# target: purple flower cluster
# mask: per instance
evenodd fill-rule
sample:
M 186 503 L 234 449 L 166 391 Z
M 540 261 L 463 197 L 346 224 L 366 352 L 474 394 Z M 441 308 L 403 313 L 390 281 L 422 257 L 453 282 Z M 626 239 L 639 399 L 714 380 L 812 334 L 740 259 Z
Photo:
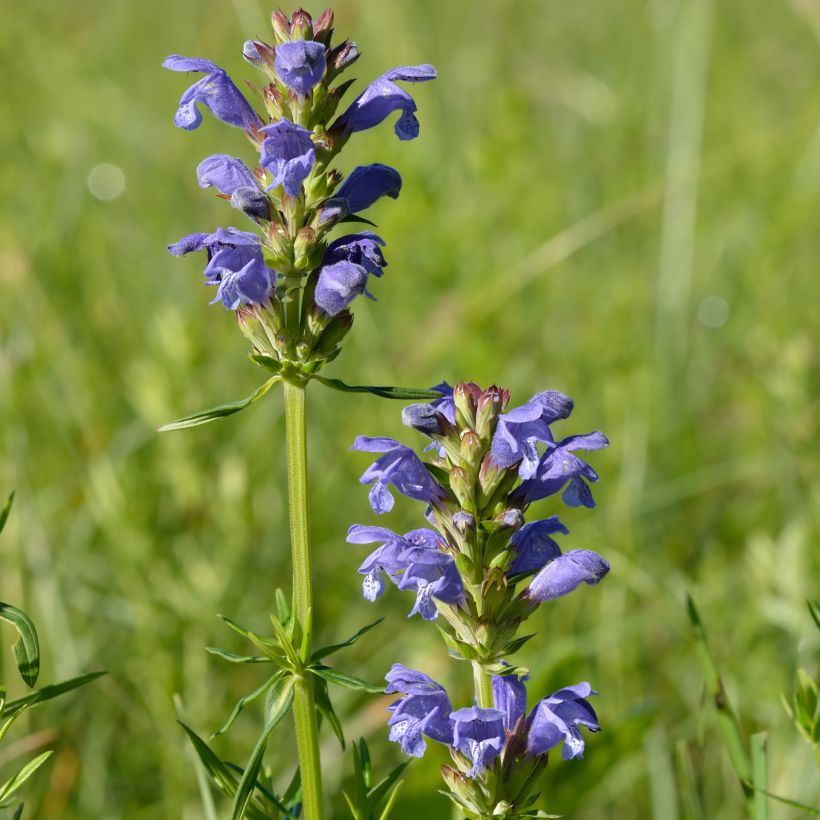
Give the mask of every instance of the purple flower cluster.
M 339 222 L 368 208 L 383 197 L 398 198 L 403 181 L 396 170 L 379 162 L 355 167 L 346 177 L 330 166 L 352 134 L 369 129 L 398 113 L 395 131 L 402 140 L 418 136 L 415 100 L 397 82 L 418 83 L 434 79 L 437 73 L 431 65 L 407 66 L 389 70 L 366 87 L 341 114 L 336 111 L 348 83 L 335 84 L 338 76 L 358 58 L 358 48 L 350 41 L 332 45 L 333 15 L 329 9 L 316 22 L 301 9 L 288 20 L 280 11 L 272 15 L 274 46 L 257 40 L 245 42 L 242 56 L 267 77 L 260 95 L 265 114 L 259 114 L 223 69 L 207 59 L 172 55 L 162 65 L 175 72 L 194 72 L 202 76 L 183 93 L 173 122 L 188 131 L 200 127 L 203 107 L 222 122 L 242 129 L 259 154 L 253 163 L 223 152 L 201 160 L 196 173 L 201 188 L 213 188 L 259 228 L 250 269 L 250 250 L 239 251 L 240 244 L 223 243 L 232 253 L 222 255 L 218 274 L 213 276 L 212 255 L 219 250 L 212 242 L 196 247 L 188 235 L 168 248 L 177 255 L 182 247 L 209 251 L 206 283 L 219 286 L 217 300 L 233 311 L 248 305 L 262 308 L 254 314 L 264 323 L 266 332 L 251 339 L 274 348 L 256 351 L 277 359 L 303 362 L 328 361 L 335 353 L 321 337 L 327 331 L 338 343 L 351 324 L 344 319 L 329 331 L 333 319 L 348 309 L 356 296 L 367 295 L 370 276 L 380 277 L 386 264 L 382 251 L 384 240 L 368 231 L 331 239 L 328 235 Z M 295 300 L 305 301 L 304 312 L 285 308 Z M 234 228 L 220 228 L 221 232 L 245 233 Z M 299 317 L 299 327 L 289 327 Z
M 493 708 L 470 707 L 454 710 L 445 689 L 423 673 L 395 663 L 386 676 L 387 683 L 386 694 L 398 693 L 402 696 L 389 707 L 390 740 L 399 743 L 406 755 L 421 757 L 426 749 L 425 737 L 446 745 L 465 758 L 469 765 L 466 776 L 473 779 L 488 768 L 507 751 L 529 757 L 543 756 L 563 742 L 562 757 L 569 760 L 583 757 L 585 743 L 580 727 L 596 732 L 600 731 L 597 715 L 587 699 L 596 694 L 586 682 L 563 688 L 541 700 L 527 713 L 526 706 L 527 696 L 525 683 L 514 675 L 492 676 Z

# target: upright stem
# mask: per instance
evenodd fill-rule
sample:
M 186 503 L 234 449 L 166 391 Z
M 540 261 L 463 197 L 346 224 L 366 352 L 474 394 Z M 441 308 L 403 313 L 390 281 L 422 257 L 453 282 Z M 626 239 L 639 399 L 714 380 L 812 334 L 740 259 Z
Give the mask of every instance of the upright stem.
M 305 383 L 284 381 L 288 490 L 293 580 L 293 616 L 296 626 L 294 638 L 302 648 L 302 660 L 306 661 L 310 655 L 309 637 L 311 633 L 312 601 L 312 589 L 308 519 L 306 419 L 305 406 Z M 304 820 L 323 820 L 323 805 L 317 724 L 312 685 L 310 678 L 301 677 L 296 684 L 293 706 L 304 809 Z
M 492 677 L 486 673 L 482 665 L 476 661 L 472 662 L 473 669 L 475 693 L 478 706 L 482 708 L 493 708 L 494 702 L 492 687 Z

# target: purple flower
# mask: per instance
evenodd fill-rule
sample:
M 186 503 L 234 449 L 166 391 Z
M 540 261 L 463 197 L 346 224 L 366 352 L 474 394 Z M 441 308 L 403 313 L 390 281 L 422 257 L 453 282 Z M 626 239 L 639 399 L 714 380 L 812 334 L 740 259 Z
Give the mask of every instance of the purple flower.
M 242 304 L 257 304 L 267 301 L 275 284 L 276 272 L 265 266 L 259 236 L 232 228 L 220 228 L 213 234 L 197 233 L 189 235 L 167 247 L 173 255 L 184 255 L 193 251 L 206 250 L 208 255 L 208 263 L 204 271 L 206 285 L 217 285 L 217 293 L 212 303 L 222 301 L 226 308 L 235 310 Z
M 183 72 L 193 71 L 207 75 L 183 92 L 174 120 L 175 126 L 188 130 L 192 130 L 198 127 L 203 119 L 196 104 L 200 103 L 206 106 L 216 118 L 233 126 L 248 129 L 256 128 L 261 125 L 261 120 L 228 76 L 226 72 L 211 61 L 201 58 L 171 55 L 163 63 L 163 67 L 174 71 Z
M 566 760 L 582 757 L 584 750 L 584 739 L 578 727 L 583 726 L 594 732 L 601 731 L 596 712 L 585 698 L 597 694 L 588 683 L 584 682 L 560 690 L 539 702 L 533 709 L 527 719 L 527 752 L 531 755 L 540 755 L 545 754 L 563 740 L 562 756 Z
M 497 428 L 492 441 L 492 458 L 496 465 L 502 468 L 507 468 L 520 461 L 519 475 L 523 479 L 531 478 L 535 474 L 539 460 L 536 444 L 541 442 L 553 447 L 554 440 L 548 425 L 554 421 L 568 417 L 573 409 L 573 401 L 558 391 L 546 391 L 537 394 L 527 403 L 500 416 Z
M 393 485 L 400 493 L 414 499 L 433 503 L 444 497 L 444 492 L 431 476 L 424 464 L 412 450 L 392 438 L 359 436 L 350 449 L 365 452 L 385 453 L 361 475 L 360 482 L 364 484 L 374 483 L 369 493 L 371 507 L 378 515 L 388 512 L 393 508 L 394 500 L 388 485 Z
M 516 550 L 516 556 L 508 571 L 509 575 L 529 573 L 538 571 L 547 563 L 561 556 L 561 550 L 558 544 L 549 536 L 557 532 L 568 534 L 568 530 L 560 521 L 557 516 L 551 516 L 547 519 L 531 522 L 526 524 L 512 536 L 511 541 Z
M 404 552 L 416 546 L 423 545 L 435 550 L 439 542 L 439 536 L 434 532 L 424 528 L 411 531 L 403 536 L 397 534 L 388 529 L 374 526 L 352 525 L 348 532 L 346 542 L 357 544 L 380 542 L 381 546 L 368 556 L 359 568 L 358 572 L 365 576 L 363 580 L 363 597 L 372 602 L 384 592 L 383 574 L 387 576 L 394 584 L 398 584 L 401 574 L 407 569 L 408 563 L 403 556 Z
M 336 193 L 335 198 L 346 199 L 349 213 L 355 213 L 367 209 L 383 196 L 388 196 L 395 199 L 399 196 L 402 183 L 399 173 L 391 167 L 383 164 L 376 163 L 365 166 L 357 166 L 344 181 Z
M 520 679 L 516 675 L 492 676 L 493 700 L 495 708 L 503 713 L 503 724 L 505 729 L 510 732 L 514 731 L 520 719 L 524 716 L 526 709 L 527 694 L 524 682 L 529 676 Z M 509 666 L 506 662 L 502 661 L 503 666 Z
M 438 539 L 435 533 L 431 533 L 433 539 L 410 547 L 400 554 L 400 560 L 405 563 L 406 568 L 398 584 L 399 590 L 415 589 L 417 593 L 416 601 L 409 615 L 419 614 L 426 620 L 435 620 L 439 615 L 433 599 L 452 604 L 461 604 L 465 598 L 463 583 L 452 557 L 438 549 Z
M 427 747 L 422 735 L 448 745 L 453 745 L 453 725 L 450 716 L 452 706 L 444 688 L 424 674 L 395 663 L 385 677 L 388 683 L 385 694 L 399 693 L 403 696 L 387 709 L 392 713 L 388 723 L 390 729 L 389 740 L 400 743 L 403 752 L 411 756 L 421 757 Z
M 204 189 L 211 186 L 216 187 L 222 194 L 231 195 L 238 189 L 248 187 L 258 189 L 259 185 L 253 174 L 241 159 L 224 154 L 216 154 L 206 158 L 197 166 L 197 174 L 199 186 Z
M 581 506 L 594 507 L 594 501 L 590 490 L 586 482 L 597 482 L 598 476 L 594 469 L 574 454 L 574 450 L 597 450 L 608 446 L 608 439 L 598 431 L 588 434 L 568 437 L 553 446 L 541 457 L 534 475 L 522 483 L 515 493 L 515 497 L 529 503 L 552 495 L 565 487 L 562 497 L 567 505 L 573 507 Z
M 260 129 L 268 136 L 263 142 L 260 163 L 271 172 L 274 178 L 268 189 L 281 185 L 289 196 L 298 196 L 301 192 L 302 182 L 309 174 L 315 162 L 315 150 L 311 137 L 311 132 L 301 126 L 284 120 Z
M 343 236 L 329 245 L 323 259 L 314 295 L 315 303 L 326 313 L 334 317 L 344 309 L 359 295 L 366 292 L 369 273 L 381 277 L 383 268 L 387 264 L 381 251 L 384 241 L 372 232 Z
M 600 582 L 610 569 L 609 563 L 598 554 L 590 550 L 578 549 L 559 556 L 545 565 L 533 579 L 523 594 L 526 598 L 539 603 L 561 597 L 573 591 L 583 582 L 591 586 Z
M 443 382 L 430 388 L 443 394 L 441 398 L 433 400 L 432 402 L 408 405 L 402 412 L 402 423 L 430 437 L 445 434 L 445 422 L 452 426 L 456 424 L 455 406 L 453 395 L 453 389 L 447 382 Z
M 276 47 L 275 70 L 279 77 L 286 86 L 301 96 L 308 94 L 313 87 L 321 81 L 326 68 L 325 49 L 322 44 L 314 41 L 297 40 L 292 42 L 287 42 Z
M 387 72 L 372 83 L 365 90 L 334 123 L 333 129 L 340 130 L 344 133 L 352 133 L 371 128 L 379 124 L 394 111 L 402 112 L 395 126 L 395 131 L 400 140 L 409 140 L 418 136 L 419 124 L 414 113 L 417 109 L 415 102 L 407 92 L 395 85 L 395 81 L 420 82 L 435 79 L 436 69 L 430 65 L 420 65 L 397 68 Z
M 450 713 L 454 726 L 454 737 L 452 745 L 470 759 L 473 765 L 467 773 L 468 777 L 473 778 L 482 770 L 489 767 L 501 752 L 505 741 L 504 713 L 497 709 L 490 709 L 473 706 Z

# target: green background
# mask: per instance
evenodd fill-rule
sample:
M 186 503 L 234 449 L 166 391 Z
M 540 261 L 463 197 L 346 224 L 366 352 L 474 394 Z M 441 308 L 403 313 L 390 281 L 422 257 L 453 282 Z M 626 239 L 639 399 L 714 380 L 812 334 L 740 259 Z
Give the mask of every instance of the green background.
M 567 764 L 554 754 L 543 782 L 549 811 L 575 818 L 679 818 L 677 763 L 689 759 L 707 818 L 739 818 L 743 805 L 699 672 L 684 607 L 687 589 L 696 597 L 745 730 L 769 730 L 770 790 L 812 804 L 820 798 L 813 758 L 781 707 L 798 663 L 816 672 L 818 643 L 804 600 L 817 592 L 818 460 L 817 236 L 820 199 L 820 5 L 814 0 L 588 0 L 584 2 L 346 0 L 337 4 L 337 33 L 354 37 L 365 54 L 352 72 L 363 84 L 392 66 L 433 62 L 440 79 L 413 89 L 422 125 L 419 140 L 400 144 L 388 124 L 356 136 L 342 155 L 342 168 L 380 160 L 400 169 L 405 183 L 400 200 L 380 202 L 370 213 L 387 242 L 388 270 L 373 287 L 379 303 L 360 300 L 344 352 L 326 373 L 354 382 L 421 386 L 463 378 L 509 386 L 517 403 L 548 387 L 571 394 L 578 408 L 559 432 L 606 431 L 613 445 L 590 459 L 601 475 L 596 509 L 561 512 L 571 531 L 562 544 L 599 550 L 613 565 L 606 581 L 542 608 L 530 623 L 538 634 L 517 657 L 532 668 L 531 697 L 580 680 L 591 680 L 604 732 L 590 739 L 585 760 Z M 215 617 L 219 612 L 262 631 L 277 586 L 289 587 L 281 397 L 275 392 L 241 416 L 191 431 L 157 435 L 159 423 L 248 394 L 262 379 L 232 318 L 201 284 L 202 259 L 169 257 L 164 246 L 186 233 L 241 222 L 226 203 L 197 188 L 194 167 L 211 152 L 253 156 L 241 133 L 209 118 L 193 133 L 173 128 L 172 115 L 188 79 L 159 68 L 167 53 L 208 56 L 239 80 L 258 78 L 240 57 L 244 38 L 270 39 L 265 4 L 250 0 L 157 0 L 60 3 L 32 0 L 5 10 L 0 35 L 3 87 L 0 97 L 0 491 L 17 490 L 17 505 L 0 543 L 0 594 L 33 614 L 44 644 L 44 682 L 103 667 L 107 678 L 42 708 L 13 737 L 12 754 L 50 744 L 58 754 L 26 787 L 27 816 L 41 818 L 196 818 L 202 816 L 191 759 L 171 698 L 178 692 L 189 721 L 204 736 L 219 726 L 235 700 L 262 681 L 258 666 L 233 668 L 204 652 L 205 644 L 246 649 Z M 368 459 L 347 449 L 357 433 L 422 440 L 399 424 L 400 404 L 315 389 L 309 395 L 310 465 L 319 640 L 340 639 L 381 614 L 387 622 L 338 659 L 343 668 L 377 682 L 394 660 L 419 667 L 445 682 L 459 705 L 469 702 L 470 669 L 450 661 L 432 626 L 404 619 L 411 600 L 394 590 L 373 606 L 361 599 L 356 569 L 365 552 L 343 541 L 350 523 L 376 523 L 357 479 Z M 397 818 L 450 816 L 436 773 L 447 753 L 433 746 L 409 769 Z M 385 740 L 386 697 L 336 697 L 350 736 L 366 735 L 383 770 L 401 757 Z M 239 763 L 250 753 L 261 712 L 251 708 L 216 748 Z M 91 194 L 89 174 L 104 162 L 119 167 L 126 183 L 120 196 L 104 201 Z M 336 796 L 353 763 L 324 732 L 327 788 Z M 290 728 L 278 734 L 266 761 L 284 776 L 294 763 Z M 420 525 L 420 506 L 403 499 L 381 523 L 401 531 Z M 16 686 L 6 630 L 0 678 Z M 772 803 L 773 819 L 797 815 Z

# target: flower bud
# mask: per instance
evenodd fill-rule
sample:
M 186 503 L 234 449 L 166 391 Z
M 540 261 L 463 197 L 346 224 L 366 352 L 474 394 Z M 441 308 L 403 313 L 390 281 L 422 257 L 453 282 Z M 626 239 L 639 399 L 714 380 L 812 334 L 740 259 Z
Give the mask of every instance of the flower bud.
M 243 48 L 243 57 L 249 62 L 255 65 L 260 66 L 273 67 L 275 62 L 275 50 L 267 44 L 261 41 L 253 40 L 245 41 Z
M 334 13 L 332 9 L 328 7 L 320 16 L 313 25 L 313 38 L 318 41 L 328 46 L 332 35 L 334 22 Z
M 293 246 L 295 263 L 297 270 L 309 270 L 316 266 L 314 264 L 314 258 L 316 247 L 316 233 L 311 227 L 303 227 L 298 231 Z
M 474 487 L 472 479 L 468 472 L 460 467 L 452 467 L 449 473 L 449 479 L 450 487 L 462 508 L 469 512 L 475 511 Z
M 333 317 L 319 338 L 314 348 L 315 352 L 321 356 L 326 356 L 332 354 L 350 330 L 353 323 L 353 314 L 348 310 L 344 310 Z
M 272 83 L 264 88 L 263 93 L 263 101 L 266 109 L 272 120 L 277 121 L 287 117 L 284 116 L 289 110 L 287 99 L 277 87 Z
M 456 422 L 458 427 L 463 428 L 473 428 L 475 425 L 475 405 L 476 399 L 480 391 L 476 384 L 464 382 L 460 382 L 454 387 L 453 397 L 456 410 Z
M 461 435 L 460 454 L 462 462 L 473 474 L 477 470 L 485 453 L 485 449 L 479 437 L 473 432 L 469 430 Z
M 355 80 L 349 80 L 332 89 L 322 96 L 314 106 L 311 116 L 312 122 L 319 124 L 325 124 L 332 118 L 336 111 L 340 101 L 345 92 L 352 84 Z
M 298 9 L 292 14 L 290 22 L 290 36 L 291 40 L 309 40 L 313 39 L 313 34 L 312 17 L 305 9 Z
M 272 28 L 275 40 L 279 44 L 290 41 L 291 37 L 290 24 L 285 14 L 280 9 L 272 10 L 271 17 Z
M 331 79 L 338 75 L 359 58 L 360 53 L 355 42 L 348 40 L 329 50 L 327 57 L 328 74 Z
M 463 535 L 476 529 L 476 521 L 474 516 L 470 513 L 464 510 L 462 510 L 455 513 L 451 519 L 453 525 L 457 531 Z
M 476 431 L 482 440 L 489 442 L 494 432 L 498 417 L 504 410 L 509 400 L 509 391 L 492 385 L 480 395 L 477 402 L 475 426 Z
M 230 199 L 232 207 L 243 212 L 247 216 L 252 219 L 270 220 L 270 201 L 267 195 L 258 189 L 249 187 L 243 187 L 235 190 Z

